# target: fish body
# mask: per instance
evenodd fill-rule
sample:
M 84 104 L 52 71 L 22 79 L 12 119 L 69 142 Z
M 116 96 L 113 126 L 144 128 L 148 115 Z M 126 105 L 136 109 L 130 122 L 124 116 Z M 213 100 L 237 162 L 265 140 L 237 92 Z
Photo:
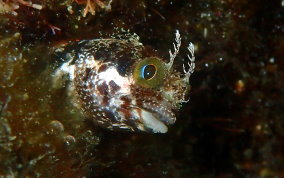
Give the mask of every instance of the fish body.
M 79 102 L 79 106 L 82 110 L 86 118 L 91 119 L 95 124 L 108 129 L 113 130 L 143 131 L 157 133 L 165 133 L 169 130 L 167 126 L 175 123 L 176 119 L 175 113 L 182 102 L 186 102 L 185 97 L 188 93 L 189 89 L 189 78 L 194 69 L 194 59 L 192 43 L 189 48 L 191 54 L 189 66 L 187 72 L 185 69 L 183 74 L 173 69 L 173 65 L 174 59 L 178 52 L 180 45 L 180 39 L 178 31 L 176 37 L 176 45 L 174 44 L 175 49 L 173 53 L 170 50 L 170 61 L 163 59 L 152 49 L 141 44 L 138 37 L 126 39 L 105 39 L 83 40 L 72 44 L 70 52 L 65 54 L 65 58 L 68 58 L 67 62 L 63 63 L 54 75 L 57 76 L 63 73 L 68 73 L 71 86 L 71 91 L 76 94 Z

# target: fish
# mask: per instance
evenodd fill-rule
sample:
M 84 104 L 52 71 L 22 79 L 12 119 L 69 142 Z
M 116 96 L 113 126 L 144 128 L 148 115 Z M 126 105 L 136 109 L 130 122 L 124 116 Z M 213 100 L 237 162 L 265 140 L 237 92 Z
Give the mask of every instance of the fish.
M 183 103 L 189 102 L 187 98 L 190 88 L 189 78 L 194 71 L 195 67 L 194 45 L 190 42 L 187 48 L 189 52 L 188 56 L 188 62 L 183 65 L 183 72 L 174 69 L 174 61 L 179 52 L 181 44 L 181 37 L 178 29 L 175 34 L 174 50 L 169 50 L 170 60 L 160 57 L 152 47 L 145 46 L 141 43 L 138 35 L 134 34 L 124 38 L 108 38 L 85 40 L 79 40 L 56 50 L 64 54 L 62 58 L 64 61 L 54 73 L 56 80 L 64 78 L 63 75 L 67 76 L 70 85 L 69 90 L 72 95 L 76 95 L 75 103 L 79 103 L 77 107 L 83 112 L 85 118 L 91 120 L 94 124 L 107 129 L 116 131 L 121 130 L 136 132 L 163 133 L 167 132 L 169 126 L 174 124 L 176 120 L 176 113 Z

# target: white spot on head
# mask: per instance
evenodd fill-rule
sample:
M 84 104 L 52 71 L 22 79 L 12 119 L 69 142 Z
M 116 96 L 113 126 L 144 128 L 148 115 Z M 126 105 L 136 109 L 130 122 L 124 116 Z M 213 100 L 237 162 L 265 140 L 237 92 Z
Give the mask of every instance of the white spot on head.
M 107 82 L 105 83 L 109 84 L 109 82 L 113 80 L 120 88 L 119 93 L 130 94 L 130 86 L 132 82 L 131 81 L 129 77 L 124 77 L 120 75 L 115 67 L 110 67 L 110 68 L 98 74 L 98 78 L 100 79 L 100 82 Z

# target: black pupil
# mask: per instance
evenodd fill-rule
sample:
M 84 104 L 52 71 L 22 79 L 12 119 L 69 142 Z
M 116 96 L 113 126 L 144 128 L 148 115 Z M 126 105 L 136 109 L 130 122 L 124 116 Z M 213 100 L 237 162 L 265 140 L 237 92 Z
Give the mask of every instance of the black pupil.
M 143 75 L 144 79 L 148 80 L 149 79 L 150 79 L 155 75 L 156 71 L 156 67 L 153 65 L 148 65 L 146 66 L 145 67 L 143 73 L 144 77 Z

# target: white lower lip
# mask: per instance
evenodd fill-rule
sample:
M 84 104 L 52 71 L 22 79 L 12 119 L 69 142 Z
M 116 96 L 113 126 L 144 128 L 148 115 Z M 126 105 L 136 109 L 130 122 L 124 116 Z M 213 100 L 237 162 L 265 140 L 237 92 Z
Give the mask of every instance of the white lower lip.
M 145 127 L 152 130 L 155 133 L 166 133 L 168 131 L 168 127 L 162 122 L 155 117 L 152 113 L 147 111 L 143 109 L 141 111 L 142 121 L 144 125 L 144 127 Z

